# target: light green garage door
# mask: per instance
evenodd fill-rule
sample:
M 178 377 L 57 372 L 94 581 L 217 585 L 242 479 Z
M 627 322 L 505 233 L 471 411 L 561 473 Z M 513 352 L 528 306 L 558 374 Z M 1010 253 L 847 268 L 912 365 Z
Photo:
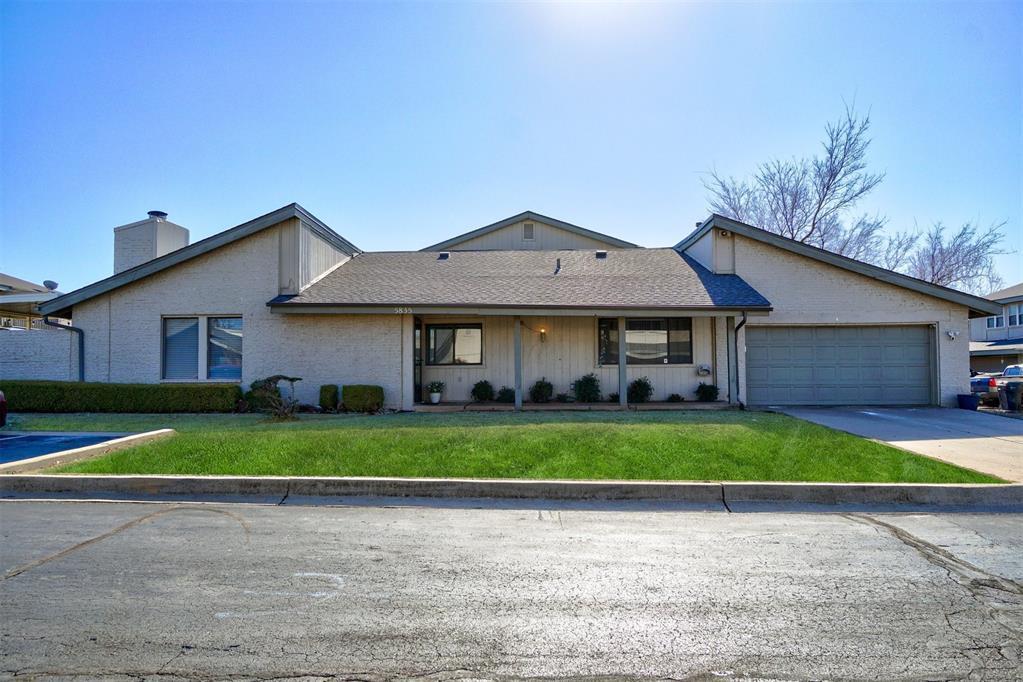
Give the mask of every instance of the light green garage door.
M 747 403 L 769 405 L 922 405 L 932 403 L 932 329 L 928 326 L 746 326 Z

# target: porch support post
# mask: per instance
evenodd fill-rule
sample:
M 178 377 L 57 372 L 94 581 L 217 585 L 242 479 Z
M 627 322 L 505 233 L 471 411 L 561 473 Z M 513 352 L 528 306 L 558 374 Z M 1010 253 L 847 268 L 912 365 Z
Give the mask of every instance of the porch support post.
M 621 408 L 627 409 L 627 390 L 628 386 L 627 373 L 626 332 L 626 318 L 622 317 L 617 317 L 618 335 L 618 382 L 619 404 Z
M 514 364 L 515 396 L 515 410 L 521 410 L 523 401 L 522 388 L 522 353 L 521 330 L 521 318 L 515 315 L 513 324 L 514 338 Z
M 412 315 L 404 314 L 400 316 L 400 327 L 401 341 L 400 345 L 401 361 L 400 365 L 401 371 L 401 399 L 400 409 L 405 412 L 414 410 L 415 393 L 414 388 L 414 369 L 415 365 L 414 350 L 414 319 Z
M 728 388 L 727 393 L 729 405 L 738 403 L 738 377 L 737 360 L 735 350 L 736 346 L 735 341 L 735 319 L 732 315 L 725 318 L 726 335 Z

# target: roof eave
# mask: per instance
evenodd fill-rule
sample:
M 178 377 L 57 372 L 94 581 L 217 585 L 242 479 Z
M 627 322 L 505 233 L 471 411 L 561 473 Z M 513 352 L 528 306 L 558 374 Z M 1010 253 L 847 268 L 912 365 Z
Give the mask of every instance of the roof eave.
M 134 282 L 232 243 L 291 218 L 298 218 L 309 226 L 313 232 L 349 255 L 355 255 L 362 252 L 296 203 L 292 203 L 276 210 L 139 265 L 63 295 L 39 306 L 40 312 L 46 315 L 68 315 L 74 305 Z
M 530 211 L 525 211 L 521 213 L 453 237 L 438 243 L 419 249 L 425 252 L 444 249 L 461 242 L 481 236 L 525 220 L 532 220 L 553 226 L 564 230 L 623 248 L 640 248 L 638 245 L 624 240 Z
M 372 314 L 406 314 L 405 311 L 412 310 L 417 314 L 441 314 L 448 311 L 464 313 L 470 311 L 485 313 L 510 315 L 523 310 L 523 314 L 539 314 L 544 311 L 560 311 L 566 314 L 586 315 L 595 314 L 607 314 L 613 311 L 625 311 L 635 313 L 649 311 L 714 314 L 740 314 L 744 312 L 756 315 L 765 315 L 773 311 L 772 305 L 739 305 L 669 306 L 647 305 L 612 305 L 602 306 L 586 305 L 514 304 L 445 303 L 417 305 L 404 302 L 389 303 L 295 302 L 293 297 L 276 297 L 265 304 L 274 312 L 298 313 L 302 312 Z
M 701 226 L 673 247 L 682 252 L 712 229 L 721 228 L 764 243 L 896 286 L 968 307 L 970 318 L 1000 313 L 1001 306 L 983 298 L 921 280 L 790 239 L 718 214 L 712 214 Z

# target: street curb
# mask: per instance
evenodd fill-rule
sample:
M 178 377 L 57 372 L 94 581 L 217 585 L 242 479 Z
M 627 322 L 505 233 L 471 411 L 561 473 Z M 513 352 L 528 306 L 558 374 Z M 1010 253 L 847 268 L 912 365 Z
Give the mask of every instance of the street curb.
M 913 506 L 936 506 L 962 508 L 1017 508 L 1023 511 L 1023 484 L 892 484 L 733 482 L 722 482 L 725 504 L 734 505 L 765 503 L 783 503 L 815 505 Z
M 913 507 L 992 508 L 1023 511 L 1023 484 L 855 484 L 807 483 L 615 481 L 368 478 L 360 477 L 267 477 L 134 475 L 114 476 L 30 475 L 0 475 L 0 497 L 71 496 L 152 501 L 185 499 L 264 502 L 286 505 L 288 498 L 318 499 L 329 505 L 331 498 L 387 497 L 408 498 L 476 498 L 599 501 L 632 501 L 688 503 L 725 509 L 774 505 Z
M 146 442 L 168 437 L 177 433 L 174 429 L 166 428 L 124 436 L 92 445 L 51 453 L 28 459 L 8 463 L 0 465 L 0 474 L 25 474 L 79 461 L 127 448 L 134 447 Z M 68 436 L 68 432 L 18 432 L 27 435 L 52 435 L 56 433 Z

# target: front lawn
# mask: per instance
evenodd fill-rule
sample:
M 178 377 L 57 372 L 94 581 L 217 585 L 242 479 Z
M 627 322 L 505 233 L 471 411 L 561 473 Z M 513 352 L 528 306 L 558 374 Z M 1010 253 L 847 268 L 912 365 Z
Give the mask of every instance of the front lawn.
M 28 430 L 139 431 L 168 427 L 178 430 L 177 436 L 57 469 L 61 472 L 108 474 L 148 474 L 445 477 L 589 479 L 718 480 L 975 483 L 1000 482 L 995 478 L 779 414 L 723 411 L 695 412 L 551 412 L 527 413 L 397 414 L 381 416 L 305 415 L 297 422 L 273 423 L 258 415 L 123 415 L 117 414 L 13 415 L 11 428 Z

